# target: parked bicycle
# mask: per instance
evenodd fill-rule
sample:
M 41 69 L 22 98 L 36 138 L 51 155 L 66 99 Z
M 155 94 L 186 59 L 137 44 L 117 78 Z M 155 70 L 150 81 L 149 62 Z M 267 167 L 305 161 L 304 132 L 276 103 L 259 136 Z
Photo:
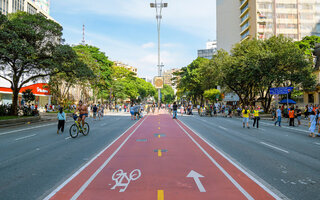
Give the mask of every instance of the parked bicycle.
M 84 136 L 87 136 L 89 134 L 90 128 L 88 123 L 86 122 L 85 121 L 83 128 L 80 121 L 80 124 L 78 120 L 78 116 L 76 115 L 73 116 L 73 117 L 75 121 L 73 125 L 72 124 L 69 130 L 70 135 L 72 138 L 76 138 L 79 134 L 80 131 Z

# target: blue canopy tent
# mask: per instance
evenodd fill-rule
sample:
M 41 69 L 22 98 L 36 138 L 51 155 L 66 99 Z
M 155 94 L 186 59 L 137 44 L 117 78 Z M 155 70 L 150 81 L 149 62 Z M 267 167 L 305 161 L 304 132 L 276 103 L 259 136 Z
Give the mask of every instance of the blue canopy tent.
M 296 102 L 294 100 L 290 99 L 289 98 L 287 103 L 287 99 L 284 99 L 280 101 L 279 104 L 288 104 L 286 103 L 291 104 L 296 104 Z

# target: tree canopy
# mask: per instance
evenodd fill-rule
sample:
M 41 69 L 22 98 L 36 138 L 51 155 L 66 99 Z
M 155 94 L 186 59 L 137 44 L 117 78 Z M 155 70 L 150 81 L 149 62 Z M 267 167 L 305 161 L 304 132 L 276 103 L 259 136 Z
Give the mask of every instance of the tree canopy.
M 13 91 L 13 105 L 14 115 L 17 115 L 17 108 L 18 94 L 21 88 L 26 84 L 43 78 L 47 78 L 60 72 L 73 73 L 88 71 L 87 66 L 78 60 L 78 57 L 69 45 L 63 45 L 60 43 L 62 35 L 62 27 L 57 23 L 44 17 L 39 14 L 34 15 L 23 12 L 17 12 L 7 16 L 0 14 L 0 70 L 3 72 L 0 77 L 6 80 L 11 84 L 11 88 Z

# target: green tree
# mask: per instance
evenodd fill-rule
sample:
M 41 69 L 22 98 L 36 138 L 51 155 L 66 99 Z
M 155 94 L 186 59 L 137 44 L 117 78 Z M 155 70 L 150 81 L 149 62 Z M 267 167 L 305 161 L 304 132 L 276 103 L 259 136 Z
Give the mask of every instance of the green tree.
M 77 62 L 77 57 L 73 50 L 69 46 L 60 44 L 60 40 L 62 35 L 62 27 L 57 23 L 44 17 L 39 14 L 32 15 L 24 12 L 18 12 L 7 16 L 0 14 L 0 70 L 3 72 L 0 77 L 6 80 L 11 84 L 11 88 L 13 92 L 12 104 L 13 108 L 13 114 L 17 116 L 17 111 L 18 95 L 21 88 L 27 83 L 54 75 L 62 71 L 71 72 L 75 71 L 80 66 L 85 66 Z
M 80 45 L 73 47 L 73 48 L 77 53 L 81 61 L 88 65 L 92 71 L 93 71 L 95 76 L 88 79 L 92 88 L 94 90 L 96 97 L 101 98 L 101 99 L 105 98 L 109 95 L 112 79 L 111 74 L 112 76 L 112 70 L 113 62 L 109 60 L 105 53 L 101 52 L 99 48 L 93 46 L 87 45 Z
M 176 79 L 177 88 L 187 95 L 189 98 L 193 99 L 194 103 L 198 99 L 200 99 L 202 104 L 203 100 L 203 96 L 204 88 L 208 87 L 210 86 L 204 86 L 205 84 L 200 70 L 204 65 L 208 65 L 209 61 L 208 59 L 198 57 L 198 58 L 191 63 L 191 64 L 186 67 L 184 67 L 178 72 L 174 73 L 174 75 L 180 77 L 177 81 Z
M 213 103 L 217 100 L 215 99 L 220 99 L 221 94 L 220 90 L 216 89 L 209 89 L 208 91 L 207 89 L 204 93 L 204 97 L 209 100 Z
M 22 97 L 29 105 L 30 103 L 31 102 L 35 100 L 35 96 L 32 91 L 31 89 L 26 89 L 26 90 L 22 92 Z
M 164 86 L 162 90 L 161 91 L 161 102 L 164 103 L 169 104 L 174 102 L 175 98 L 175 96 L 173 88 L 171 86 L 164 84 Z M 158 99 L 158 91 L 157 91 L 155 96 L 154 96 L 157 103 Z
M 269 110 L 271 104 L 272 96 L 269 91 L 271 87 L 290 86 L 296 87 L 300 86 L 305 89 L 310 88 L 316 83 L 312 74 L 312 66 L 309 60 L 306 56 L 294 43 L 291 39 L 281 36 L 277 36 L 263 41 L 261 40 L 250 40 L 237 44 L 232 50 L 230 55 L 224 52 L 225 56 L 220 56 L 219 64 L 223 57 L 225 58 L 220 67 L 221 71 L 221 76 L 220 83 L 233 91 L 239 96 L 242 103 L 246 105 L 253 105 L 258 100 L 260 100 L 265 111 Z

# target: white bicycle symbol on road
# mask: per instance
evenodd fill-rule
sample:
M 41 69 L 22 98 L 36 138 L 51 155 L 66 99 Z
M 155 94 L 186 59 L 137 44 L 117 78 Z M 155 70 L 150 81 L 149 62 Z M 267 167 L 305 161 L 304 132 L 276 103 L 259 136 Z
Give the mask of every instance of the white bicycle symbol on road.
M 112 177 L 112 180 L 116 182 L 116 184 L 110 189 L 113 190 L 117 188 L 115 187 L 125 187 L 119 190 L 121 191 L 118 192 L 124 192 L 127 188 L 131 181 L 134 181 L 141 177 L 141 171 L 138 169 L 133 170 L 129 175 L 129 177 L 128 177 L 126 172 L 125 172 L 121 169 L 115 172 Z

